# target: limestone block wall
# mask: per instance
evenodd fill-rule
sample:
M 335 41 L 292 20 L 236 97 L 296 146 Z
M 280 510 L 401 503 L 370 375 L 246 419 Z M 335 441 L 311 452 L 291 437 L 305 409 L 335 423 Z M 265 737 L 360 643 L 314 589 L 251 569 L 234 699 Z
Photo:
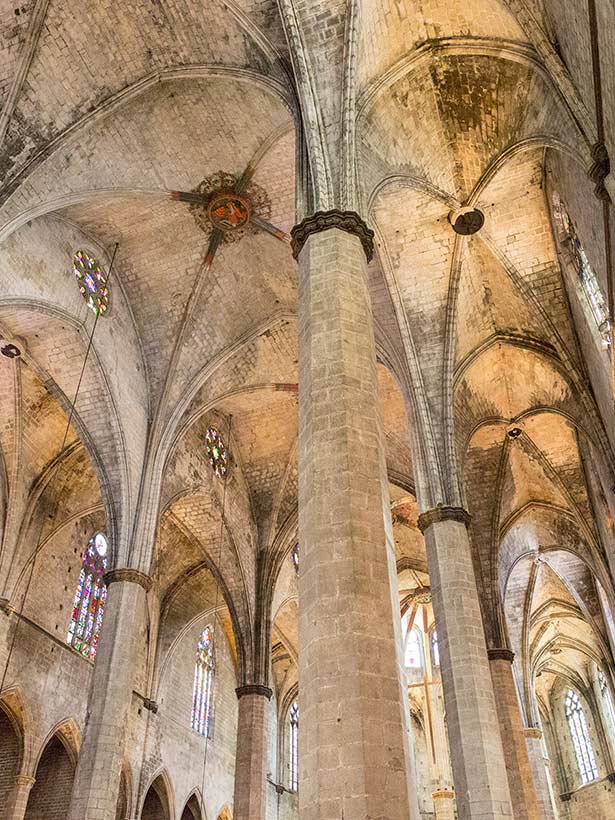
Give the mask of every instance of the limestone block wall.
M 232 803 L 235 768 L 235 752 L 237 740 L 237 701 L 235 690 L 237 683 L 235 666 L 228 641 L 220 623 L 214 624 L 210 616 L 203 616 L 191 624 L 182 634 L 171 649 L 161 670 L 161 678 L 158 690 L 158 714 L 150 718 L 147 745 L 147 767 L 153 774 L 160 765 L 167 770 L 172 781 L 175 795 L 176 815 L 178 820 L 185 804 L 195 789 L 204 794 L 207 817 L 216 818 L 225 805 Z M 215 671 L 213 697 L 213 712 L 211 736 L 207 741 L 190 728 L 197 640 L 208 623 L 214 626 Z
M 587 785 L 576 791 L 567 802 L 557 801 L 561 820 L 585 820 L 589 817 L 601 820 L 609 820 L 615 816 L 615 784 L 603 779 Z

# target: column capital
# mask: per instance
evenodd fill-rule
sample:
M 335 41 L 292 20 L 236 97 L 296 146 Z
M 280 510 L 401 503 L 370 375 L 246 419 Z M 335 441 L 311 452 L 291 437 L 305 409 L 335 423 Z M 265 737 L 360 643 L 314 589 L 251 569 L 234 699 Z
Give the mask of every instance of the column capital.
M 541 729 L 537 727 L 524 727 L 524 734 L 526 738 L 538 739 L 539 740 L 541 739 L 543 734 Z
M 487 652 L 489 660 L 504 660 L 512 663 L 516 654 L 511 650 L 507 648 L 503 647 L 497 647 L 495 648 L 488 648 Z
M 439 799 L 454 799 L 455 795 L 454 791 L 447 789 L 442 789 L 444 790 L 439 790 L 432 793 L 432 799 L 436 800 Z
M 334 209 L 326 211 L 318 211 L 304 219 L 291 229 L 291 245 L 293 256 L 296 260 L 310 235 L 335 228 L 357 236 L 361 242 L 368 262 L 373 258 L 374 247 L 373 243 L 374 231 L 369 228 L 365 222 L 356 212 Z
M 258 695 L 266 698 L 270 700 L 273 694 L 271 689 L 265 685 L 257 684 L 246 684 L 239 687 L 235 690 L 238 700 L 245 695 Z
M 138 570 L 130 568 L 113 569 L 104 574 L 104 581 L 107 586 L 115 582 L 120 582 L 135 583 L 141 586 L 147 592 L 151 589 L 153 582 L 153 578 Z
M 31 788 L 35 782 L 35 777 L 25 774 L 17 774 L 14 781 L 15 785 L 21 787 L 27 787 Z
M 440 505 L 435 508 L 421 513 L 418 518 L 418 528 L 423 534 L 432 524 L 449 520 L 456 521 L 462 523 L 468 528 L 471 520 L 471 516 L 464 508 L 454 506 Z

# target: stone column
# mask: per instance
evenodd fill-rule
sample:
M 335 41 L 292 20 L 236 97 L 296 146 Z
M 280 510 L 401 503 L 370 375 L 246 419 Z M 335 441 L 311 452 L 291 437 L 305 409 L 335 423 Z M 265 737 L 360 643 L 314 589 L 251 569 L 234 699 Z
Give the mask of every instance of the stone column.
M 513 817 L 494 697 L 468 533 L 469 515 L 462 509 L 454 507 L 439 507 L 419 516 L 419 526 L 425 537 L 435 619 L 438 636 L 442 679 L 458 815 L 459 820 L 508 820 Z
M 455 795 L 453 791 L 449 789 L 439 789 L 432 793 L 435 815 L 436 820 L 455 820 Z
M 23 820 L 25 815 L 28 800 L 30 792 L 35 782 L 35 778 L 29 775 L 23 774 L 18 774 L 15 778 L 14 785 L 9 795 L 7 806 L 5 808 L 5 813 L 7 820 Z
M 264 820 L 266 805 L 267 737 L 268 702 L 272 695 L 272 690 L 265 686 L 253 684 L 239 687 L 236 691 L 239 703 L 238 714 L 233 816 L 234 820 Z
M 539 809 L 532 769 L 529 757 L 512 666 L 515 654 L 507 648 L 494 648 L 488 650 L 488 655 L 499 720 L 500 730 L 508 775 L 508 781 L 515 820 L 542 820 L 542 815 Z
M 293 229 L 293 251 L 299 258 L 299 540 L 302 549 L 299 576 L 299 701 L 301 720 L 299 798 L 301 820 L 364 820 L 367 816 L 403 820 L 419 818 L 410 747 L 406 686 L 402 668 L 399 607 L 381 419 L 378 400 L 376 360 L 366 260 L 371 254 L 371 233 L 355 213 L 332 211 L 312 216 Z
M 525 728 L 524 733 L 536 792 L 539 806 L 539 815 L 542 820 L 558 820 L 554 807 L 552 789 L 549 777 L 548 768 L 549 762 L 545 754 L 542 737 L 542 731 L 538 728 Z
M 114 820 L 116 812 L 129 707 L 131 702 L 136 661 L 143 651 L 146 592 L 151 587 L 151 578 L 137 571 L 129 569 L 115 569 L 105 576 L 108 591 L 103 624 L 93 674 L 85 732 L 76 769 L 68 820 Z

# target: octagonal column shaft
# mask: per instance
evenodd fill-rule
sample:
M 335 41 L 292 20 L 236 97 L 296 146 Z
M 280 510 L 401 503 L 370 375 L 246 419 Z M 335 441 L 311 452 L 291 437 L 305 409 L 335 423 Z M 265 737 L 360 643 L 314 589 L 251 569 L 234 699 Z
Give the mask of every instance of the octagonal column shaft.
M 529 758 L 532 769 L 532 773 L 538 801 L 541 820 L 556 820 L 557 816 L 554 807 L 553 795 L 548 772 L 549 761 L 545 754 L 542 737 L 542 731 L 538 728 L 524 728 L 524 734 Z
M 68 820 L 115 820 L 124 751 L 128 712 L 132 697 L 134 675 L 143 645 L 146 608 L 146 591 L 151 579 L 138 572 L 130 570 L 116 570 L 107 574 L 108 593 L 88 705 L 89 713 L 75 775 Z
M 539 809 L 532 769 L 527 748 L 520 706 L 515 683 L 512 664 L 515 654 L 507 648 L 488 649 L 489 662 L 499 719 L 502 742 L 508 777 L 509 786 L 515 820 L 542 820 L 543 816 Z
M 236 751 L 233 820 L 264 820 L 266 805 L 265 793 L 266 785 L 267 753 L 267 728 L 268 706 L 272 693 L 269 688 L 259 685 L 245 685 L 236 690 L 238 701 L 237 746 Z
M 425 537 L 434 611 L 438 638 L 443 688 L 458 816 L 459 820 L 510 820 L 512 812 L 506 769 L 491 678 L 468 533 L 466 526 L 469 517 L 462 509 L 443 507 L 422 514 L 419 518 L 419 525 Z
M 299 579 L 299 671 L 300 743 L 299 804 L 301 820 L 363 820 L 370 816 L 404 820 L 419 818 L 408 725 L 407 695 L 402 670 L 399 608 L 382 428 L 377 391 L 376 360 L 365 251 L 357 235 L 332 227 L 308 235 L 299 257 L 299 421 L 299 541 L 301 548 Z

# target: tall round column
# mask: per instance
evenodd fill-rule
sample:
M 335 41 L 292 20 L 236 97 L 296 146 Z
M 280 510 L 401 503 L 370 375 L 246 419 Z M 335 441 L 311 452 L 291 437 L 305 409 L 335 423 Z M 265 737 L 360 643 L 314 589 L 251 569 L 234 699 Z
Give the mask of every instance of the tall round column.
M 539 808 L 532 769 L 528 753 L 518 697 L 512 667 L 514 653 L 506 647 L 488 649 L 488 654 L 493 685 L 496 695 L 496 700 L 510 792 L 515 820 L 543 820 Z
M 95 663 L 88 707 L 88 717 L 75 775 L 68 820 L 108 820 L 115 817 L 120 784 L 128 712 L 132 697 L 136 660 L 140 656 L 144 639 L 146 604 L 146 590 L 150 588 L 151 578 L 137 571 L 129 569 L 116 569 L 105 575 L 108 591 L 103 624 Z
M 419 526 L 425 537 L 433 606 L 438 637 L 441 670 L 456 799 L 459 820 L 510 820 L 512 811 L 504 757 L 493 690 L 468 533 L 469 515 L 463 509 L 452 507 L 439 507 L 419 515 Z
M 299 540 L 302 549 L 299 579 L 299 704 L 301 716 L 299 802 L 301 820 L 363 820 L 367 817 L 384 817 L 394 820 L 419 819 L 408 725 L 408 706 L 402 667 L 399 608 L 382 429 L 377 390 L 376 358 L 365 256 L 371 254 L 371 233 L 355 213 L 333 211 L 312 216 L 293 229 L 293 248 L 299 262 Z
M 265 686 L 253 684 L 243 686 L 236 689 L 238 700 L 237 746 L 236 753 L 233 814 L 234 820 L 264 820 L 266 803 L 265 797 L 267 758 L 267 725 L 268 703 L 272 695 L 272 690 Z

